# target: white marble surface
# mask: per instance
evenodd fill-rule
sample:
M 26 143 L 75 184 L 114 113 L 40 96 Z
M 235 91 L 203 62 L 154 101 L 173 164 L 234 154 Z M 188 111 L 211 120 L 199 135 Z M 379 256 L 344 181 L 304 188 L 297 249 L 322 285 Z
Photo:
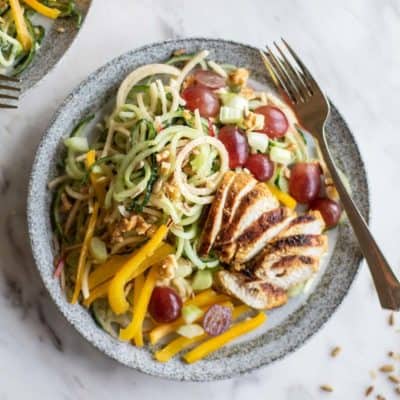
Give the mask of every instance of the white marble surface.
M 388 313 L 380 311 L 367 268 L 364 264 L 347 298 L 323 329 L 298 351 L 281 361 L 243 377 L 221 382 L 198 384 L 170 382 L 149 377 L 121 366 L 101 354 L 82 339 L 57 311 L 44 291 L 33 264 L 26 236 L 25 217 L 25 200 L 28 175 L 35 148 L 53 113 L 70 90 L 92 71 L 117 55 L 146 43 L 174 37 L 203 36 L 233 39 L 260 46 L 282 36 L 288 39 L 303 57 L 347 120 L 357 139 L 368 170 L 372 204 L 372 229 L 393 267 L 398 271 L 400 263 L 399 239 L 400 231 L 400 214 L 398 210 L 400 165 L 399 148 L 400 103 L 398 95 L 400 88 L 400 4 L 398 0 L 274 1 L 203 0 L 198 2 L 179 0 L 94 0 L 94 4 L 78 38 L 56 69 L 34 89 L 25 96 L 17 112 L 0 112 L 0 334 L 0 399 L 111 399 L 147 398 L 178 399 L 272 399 L 276 400 L 339 399 L 362 399 L 365 388 L 372 382 L 369 372 L 387 361 L 386 352 L 399 350 L 400 318 L 395 327 L 389 327 L 387 321 Z M 379 392 L 388 399 L 397 398 L 386 376 L 377 374 L 373 399 Z M 343 347 L 342 354 L 335 359 L 330 358 L 329 351 L 335 344 Z M 336 390 L 332 393 L 322 393 L 318 386 L 324 383 L 331 384 Z

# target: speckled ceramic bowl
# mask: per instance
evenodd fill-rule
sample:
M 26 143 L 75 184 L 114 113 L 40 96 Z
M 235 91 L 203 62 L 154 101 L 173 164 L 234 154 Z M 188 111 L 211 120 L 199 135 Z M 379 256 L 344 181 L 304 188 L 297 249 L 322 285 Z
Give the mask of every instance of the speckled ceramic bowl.
M 172 379 L 200 381 L 228 378 L 268 364 L 295 350 L 320 328 L 338 306 L 347 292 L 355 276 L 362 256 L 350 228 L 346 223 L 331 234 L 330 256 L 321 271 L 320 278 L 310 293 L 290 302 L 287 306 L 270 312 L 267 324 L 252 335 L 219 351 L 209 358 L 192 365 L 186 365 L 177 358 L 166 364 L 156 363 L 149 348 L 138 349 L 126 343 L 120 342 L 99 329 L 87 311 L 78 305 L 72 306 L 67 302 L 58 282 L 53 276 L 53 250 L 51 242 L 50 208 L 51 196 L 45 184 L 55 175 L 55 165 L 62 149 L 61 142 L 83 116 L 99 110 L 115 93 L 118 86 L 127 73 L 141 65 L 166 60 L 174 49 L 184 48 L 191 53 L 203 48 L 210 50 L 211 57 L 216 60 L 250 68 L 253 76 L 261 83 L 268 84 L 265 71 L 257 50 L 252 47 L 228 41 L 203 39 L 185 39 L 165 42 L 146 46 L 118 57 L 91 75 L 70 94 L 59 109 L 39 146 L 33 167 L 30 183 L 28 205 L 28 219 L 32 248 L 38 269 L 50 294 L 63 314 L 87 340 L 107 355 L 128 366 L 149 374 Z M 368 218 L 369 206 L 367 181 L 364 166 L 352 134 L 336 108 L 332 106 L 332 114 L 327 129 L 332 152 L 350 180 L 356 202 L 364 216 Z
M 41 80 L 60 60 L 78 34 L 79 32 L 79 27 L 77 27 L 75 18 L 61 18 L 56 20 L 52 23 L 48 20 L 45 22 L 50 24 L 48 28 L 46 25 L 46 32 L 40 48 L 32 63 L 22 74 L 18 76 L 21 80 L 20 88 L 22 93 L 28 90 Z M 77 8 L 82 12 L 83 17 L 83 21 L 87 14 L 93 0 L 76 0 Z M 59 30 L 63 30 L 62 34 Z

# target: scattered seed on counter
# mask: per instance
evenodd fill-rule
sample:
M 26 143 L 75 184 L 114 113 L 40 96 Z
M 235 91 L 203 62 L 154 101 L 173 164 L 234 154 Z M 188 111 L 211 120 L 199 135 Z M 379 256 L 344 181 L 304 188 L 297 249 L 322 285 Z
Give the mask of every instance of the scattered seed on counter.
M 387 365 L 382 365 L 379 369 L 380 372 L 387 373 L 393 372 L 395 368 L 394 367 L 392 364 L 385 364 Z
M 398 353 L 396 353 L 392 351 L 391 350 L 388 354 L 389 357 L 392 358 L 397 361 L 400 361 L 400 354 Z
M 376 397 L 376 400 L 385 400 L 387 399 L 383 396 L 378 394 Z
M 327 384 L 324 384 L 320 386 L 320 388 L 322 391 L 329 392 L 333 392 L 333 390 L 334 390 L 332 386 Z
M 342 347 L 337 346 L 332 349 L 330 355 L 331 353 L 331 357 L 337 357 L 340 353 L 342 349 L 340 348 Z
M 400 386 L 397 386 L 395 390 L 396 393 L 400 395 Z
M 371 379 L 375 380 L 373 379 L 376 379 L 377 375 L 375 371 L 373 370 L 372 370 L 369 372 Z
M 365 397 L 367 397 L 373 392 L 374 388 L 374 386 L 369 386 L 365 391 Z
M 400 378 L 397 376 L 393 375 L 389 375 L 388 377 L 390 381 L 394 382 L 392 383 L 400 384 Z

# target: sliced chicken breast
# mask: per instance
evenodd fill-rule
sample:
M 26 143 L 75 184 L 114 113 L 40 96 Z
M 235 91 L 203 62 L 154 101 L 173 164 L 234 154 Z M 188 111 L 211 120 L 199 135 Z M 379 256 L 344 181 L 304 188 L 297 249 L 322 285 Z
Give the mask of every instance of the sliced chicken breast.
M 325 228 L 325 223 L 319 211 L 309 211 L 307 214 L 301 215 L 292 220 L 290 224 L 285 231 L 282 231 L 279 237 L 284 237 L 296 235 L 307 234 L 320 234 Z
M 256 186 L 257 182 L 250 174 L 243 172 L 239 172 L 241 173 L 236 173 L 233 181 L 229 189 L 225 202 L 222 219 L 222 227 L 220 235 L 218 235 L 216 243 L 217 245 L 219 242 L 219 236 L 224 233 L 224 229 L 226 229 L 232 220 L 235 214 L 236 210 L 240 203 L 243 197 L 245 196 Z
M 296 215 L 291 209 L 284 207 L 279 207 L 275 209 L 264 213 L 255 221 L 237 238 L 236 243 L 237 248 L 234 260 L 237 263 L 243 263 L 247 262 L 255 256 L 266 246 L 269 241 L 283 230 L 292 222 Z
M 260 279 L 265 279 L 268 270 L 283 257 L 298 255 L 312 257 L 318 259 L 326 252 L 328 243 L 326 235 L 296 235 L 279 238 L 268 244 L 267 246 L 253 262 L 253 274 Z
M 241 198 L 241 200 L 237 207 L 230 224 L 227 227 L 219 236 L 218 241 L 218 245 L 223 245 L 229 243 L 233 243 L 244 231 L 247 228 L 252 224 L 264 213 L 279 207 L 279 202 L 272 194 L 265 183 L 258 183 L 254 188 Z
M 216 193 L 212 204 L 209 210 L 206 221 L 203 228 L 203 231 L 198 250 L 199 256 L 207 256 L 213 246 L 215 240 L 221 228 L 223 213 L 227 196 L 229 192 L 232 183 L 235 177 L 235 172 L 229 171 L 225 173 Z
M 300 255 L 294 255 L 292 256 L 285 256 L 271 266 L 271 268 L 262 270 L 263 274 L 263 279 L 265 282 L 277 287 L 287 290 L 294 286 L 305 282 L 312 277 L 315 272 L 319 269 L 319 258 Z
M 264 282 L 252 280 L 243 274 L 226 271 L 219 271 L 217 274 L 217 279 L 222 290 L 228 294 L 240 300 L 245 304 L 255 309 L 264 310 L 280 306 L 286 303 L 288 298 L 285 290 L 273 286 Z

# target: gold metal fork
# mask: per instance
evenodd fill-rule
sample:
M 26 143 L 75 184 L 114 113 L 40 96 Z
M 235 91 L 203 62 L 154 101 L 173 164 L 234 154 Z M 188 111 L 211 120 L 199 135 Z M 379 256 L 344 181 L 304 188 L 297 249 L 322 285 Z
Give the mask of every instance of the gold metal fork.
M 18 103 L 20 88 L 16 85 L 21 81 L 17 78 L 7 76 L 0 74 L 0 108 L 14 109 L 18 107 Z
M 297 115 L 302 125 L 316 139 L 329 172 L 340 196 L 341 201 L 357 238 L 362 252 L 370 269 L 382 308 L 396 310 L 400 310 L 400 284 L 372 235 L 366 223 L 345 187 L 339 175 L 332 157 L 328 148 L 325 132 L 325 125 L 330 112 L 329 102 L 305 65 L 284 39 L 281 46 L 274 42 L 275 55 L 267 45 L 266 50 L 260 52 L 268 72 L 278 90 Z

